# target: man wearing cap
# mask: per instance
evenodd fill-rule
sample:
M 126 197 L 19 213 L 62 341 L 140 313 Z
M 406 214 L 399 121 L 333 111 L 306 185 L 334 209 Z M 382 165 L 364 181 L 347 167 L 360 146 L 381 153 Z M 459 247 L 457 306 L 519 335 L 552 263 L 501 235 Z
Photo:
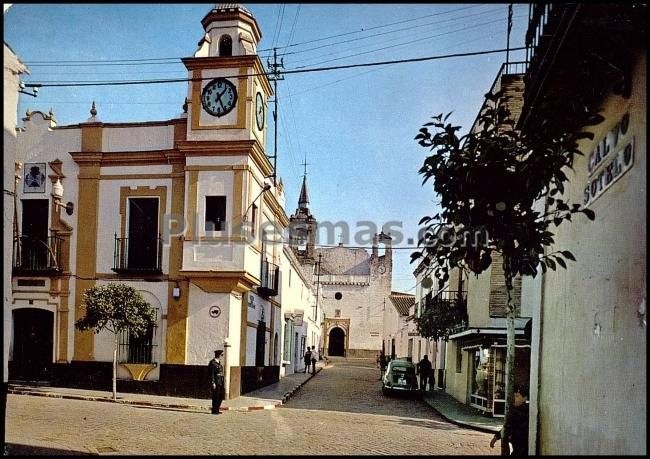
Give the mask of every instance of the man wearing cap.
M 220 361 L 220 357 L 224 351 L 221 350 L 214 350 L 214 359 L 211 360 L 208 365 L 209 376 L 211 385 L 212 395 L 212 414 L 220 414 L 219 411 L 221 404 L 224 398 L 224 371 L 223 366 Z

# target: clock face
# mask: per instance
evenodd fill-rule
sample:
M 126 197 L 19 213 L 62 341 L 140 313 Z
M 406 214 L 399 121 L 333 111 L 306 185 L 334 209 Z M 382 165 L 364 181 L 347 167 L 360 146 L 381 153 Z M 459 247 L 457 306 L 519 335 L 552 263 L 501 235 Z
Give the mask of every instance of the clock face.
M 265 109 L 262 94 L 258 92 L 256 96 L 256 120 L 258 129 L 261 130 L 264 128 L 265 114 Z
M 235 107 L 237 99 L 237 92 L 234 84 L 224 78 L 216 78 L 208 83 L 203 90 L 201 99 L 203 107 L 209 114 L 219 117 L 226 115 Z

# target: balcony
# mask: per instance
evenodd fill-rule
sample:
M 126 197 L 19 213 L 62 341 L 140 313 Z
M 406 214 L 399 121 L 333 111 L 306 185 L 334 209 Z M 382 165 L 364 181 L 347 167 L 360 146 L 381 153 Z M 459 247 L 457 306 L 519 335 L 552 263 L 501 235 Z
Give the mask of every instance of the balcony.
M 63 242 L 63 238 L 56 236 L 51 236 L 44 239 L 44 240 L 27 236 L 20 236 L 14 240 L 13 250 L 12 271 L 14 275 L 33 276 L 47 276 L 56 275 L 62 272 L 63 268 L 61 264 L 61 250 Z
M 529 8 L 529 19 L 525 42 L 528 65 L 525 76 L 524 105 L 519 127 L 529 132 L 538 132 L 543 128 L 542 136 L 555 135 L 564 131 L 578 132 L 585 126 L 593 124 L 592 113 L 598 112 L 605 97 L 610 93 L 629 97 L 633 67 L 645 50 L 646 8 L 643 4 L 625 3 L 596 3 L 534 3 Z
M 114 264 L 113 271 L 119 274 L 162 274 L 162 239 L 160 236 L 147 238 L 140 238 L 131 240 L 128 238 L 119 238 L 115 234 L 114 257 Z
M 467 328 L 468 324 L 467 303 L 467 291 L 456 291 L 442 290 L 435 295 L 431 292 L 425 296 L 424 300 L 425 304 L 425 310 L 430 310 L 439 317 L 440 322 L 444 324 L 450 334 L 456 333 Z
M 263 297 L 267 298 L 278 294 L 279 266 L 276 265 L 267 261 L 263 261 L 261 269 L 261 284 L 258 288 L 258 293 Z

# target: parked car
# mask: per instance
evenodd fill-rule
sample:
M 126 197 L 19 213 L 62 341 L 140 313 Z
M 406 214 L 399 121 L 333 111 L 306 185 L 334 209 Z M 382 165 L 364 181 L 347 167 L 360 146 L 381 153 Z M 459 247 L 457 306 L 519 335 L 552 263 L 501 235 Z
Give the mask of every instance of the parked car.
M 400 359 L 390 360 L 382 379 L 382 394 L 387 395 L 394 393 L 399 393 L 419 397 L 421 396 L 418 385 L 415 366 L 412 362 Z

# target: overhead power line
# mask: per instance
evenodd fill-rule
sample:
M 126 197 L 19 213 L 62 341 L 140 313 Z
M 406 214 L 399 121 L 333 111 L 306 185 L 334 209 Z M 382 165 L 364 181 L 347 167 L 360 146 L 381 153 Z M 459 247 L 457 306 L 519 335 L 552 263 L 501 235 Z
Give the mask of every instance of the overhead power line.
M 411 22 L 430 17 L 448 14 L 463 10 L 479 7 L 483 5 L 472 5 L 474 6 L 463 7 L 443 12 L 435 13 L 428 15 L 420 16 L 416 18 L 408 19 L 394 22 L 378 26 L 363 28 L 359 30 L 338 34 L 316 39 L 295 43 L 289 44 L 283 47 L 277 47 L 277 49 L 293 47 L 317 42 L 349 35 L 387 27 L 408 22 Z M 266 52 L 273 51 L 273 47 L 269 49 L 263 49 L 257 51 L 259 52 Z
M 500 49 L 433 56 L 416 58 L 376 62 L 357 64 L 353 64 L 305 69 L 284 70 L 280 72 L 283 75 L 318 72 L 354 68 L 417 62 L 458 57 L 467 57 L 499 53 L 508 52 L 507 48 Z M 214 77 L 205 77 L 203 78 L 190 78 L 147 80 L 115 81 L 88 81 L 57 83 L 53 82 L 29 83 L 25 83 L 25 87 L 65 87 L 126 85 L 159 84 L 176 83 L 209 80 Z M 259 76 L 268 75 L 267 73 L 252 73 L 247 76 Z M 239 78 L 241 75 L 232 75 L 224 76 L 224 78 Z M 510 48 L 510 51 L 524 50 L 525 46 L 524 47 Z

